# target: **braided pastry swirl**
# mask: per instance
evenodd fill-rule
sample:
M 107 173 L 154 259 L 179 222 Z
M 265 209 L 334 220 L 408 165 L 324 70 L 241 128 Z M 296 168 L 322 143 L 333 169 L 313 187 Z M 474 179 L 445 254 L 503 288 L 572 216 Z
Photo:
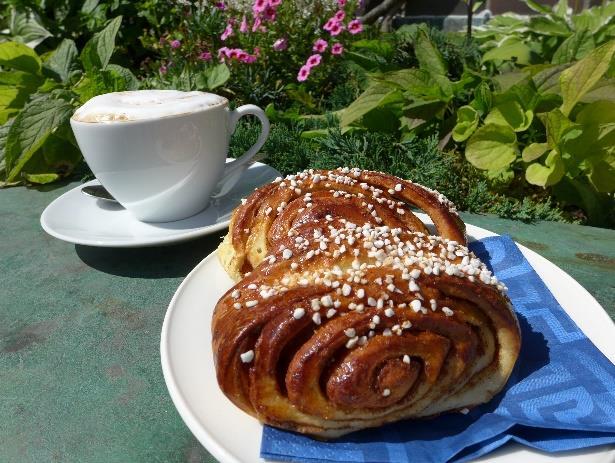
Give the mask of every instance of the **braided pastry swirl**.
M 441 194 L 425 187 L 384 173 L 345 168 L 330 171 L 311 170 L 292 175 L 261 187 L 253 193 L 234 211 L 228 233 L 220 247 L 218 255 L 223 266 L 235 281 L 258 265 L 280 239 L 291 230 L 305 226 L 312 227 L 313 222 L 322 222 L 330 218 L 343 218 L 358 224 L 367 223 L 394 228 L 399 227 L 428 234 L 426 227 L 412 212 L 411 206 L 415 206 L 425 211 L 432 219 L 439 234 L 444 237 L 465 244 L 465 226 L 458 216 L 453 204 Z
M 213 315 L 212 332 L 217 378 L 223 392 L 240 408 L 267 424 L 324 438 L 331 438 L 360 429 L 408 418 L 426 417 L 487 402 L 506 384 L 520 350 L 519 326 L 505 293 L 505 288 L 466 247 L 450 240 L 390 226 L 358 225 L 341 217 L 308 227 L 300 227 L 280 238 L 278 247 L 218 301 Z

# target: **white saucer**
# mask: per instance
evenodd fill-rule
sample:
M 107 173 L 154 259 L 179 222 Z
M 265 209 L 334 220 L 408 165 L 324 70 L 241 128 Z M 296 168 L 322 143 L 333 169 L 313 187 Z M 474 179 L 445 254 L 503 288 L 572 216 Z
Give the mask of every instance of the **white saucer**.
M 220 264 L 215 252 L 204 259 L 182 282 L 169 305 L 162 327 L 160 348 L 163 374 L 172 400 L 187 426 L 212 455 L 222 463 L 264 463 L 259 454 L 263 426 L 255 419 L 235 407 L 221 391 L 217 383 L 211 341 L 211 319 L 216 302 L 234 284 Z M 615 363 L 615 328 L 609 316 L 595 299 L 575 280 L 554 264 L 524 246 L 517 244 L 520 250 L 542 279 L 563 308 L 589 338 L 611 361 Z M 615 446 L 605 446 L 574 451 L 549 454 L 515 444 L 510 444 L 477 460 L 486 463 L 613 463 L 615 459 Z M 466 224 L 470 241 L 496 235 L 486 229 Z M 417 214 L 428 225 L 431 221 L 425 214 Z
M 209 207 L 197 215 L 179 221 L 163 223 L 148 223 L 140 222 L 121 206 L 81 194 L 81 187 L 99 184 L 97 179 L 83 184 L 67 192 L 52 202 L 41 215 L 41 225 L 46 232 L 59 239 L 77 244 L 105 247 L 141 247 L 175 243 L 206 235 L 225 228 L 229 223 L 231 213 L 243 197 L 247 197 L 255 188 L 272 181 L 281 174 L 270 166 L 257 162 L 248 168 L 232 190 L 221 198 L 212 201 Z

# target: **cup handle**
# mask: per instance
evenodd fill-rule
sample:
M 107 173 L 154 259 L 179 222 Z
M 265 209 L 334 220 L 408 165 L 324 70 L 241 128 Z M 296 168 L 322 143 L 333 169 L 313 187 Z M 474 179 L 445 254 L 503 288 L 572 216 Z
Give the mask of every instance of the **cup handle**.
M 249 165 L 251 160 L 263 146 L 269 134 L 270 127 L 270 123 L 264 111 L 256 105 L 248 104 L 239 107 L 229 113 L 230 121 L 231 133 L 234 132 L 236 125 L 241 117 L 247 115 L 254 115 L 260 120 L 262 127 L 261 132 L 257 140 L 253 146 L 241 156 L 233 161 L 226 163 L 222 178 L 219 183 L 218 191 L 211 198 L 218 198 L 226 195 L 237 182 L 244 171 Z

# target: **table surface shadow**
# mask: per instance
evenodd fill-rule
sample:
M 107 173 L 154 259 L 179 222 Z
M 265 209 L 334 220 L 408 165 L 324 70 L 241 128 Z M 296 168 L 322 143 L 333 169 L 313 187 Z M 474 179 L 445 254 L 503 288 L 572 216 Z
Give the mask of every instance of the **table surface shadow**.
M 132 249 L 95 248 L 62 242 L 46 234 L 39 225 L 40 214 L 51 201 L 75 185 L 75 181 L 47 191 L 20 187 L 0 191 L 0 374 L 0 462 L 212 462 L 216 461 L 195 439 L 179 417 L 166 390 L 160 365 L 159 346 L 161 325 L 169 302 L 181 281 L 197 263 L 216 248 L 225 231 L 173 246 Z M 615 231 L 573 225 L 543 222 L 531 225 L 489 216 L 462 214 L 463 220 L 498 233 L 506 234 L 555 263 L 579 281 L 615 319 Z

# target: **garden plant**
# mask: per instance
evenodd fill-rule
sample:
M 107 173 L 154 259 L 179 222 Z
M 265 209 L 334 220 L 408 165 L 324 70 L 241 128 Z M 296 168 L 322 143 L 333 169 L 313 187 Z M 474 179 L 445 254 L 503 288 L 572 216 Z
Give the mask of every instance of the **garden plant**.
M 566 0 L 551 8 L 532 0 L 525 1 L 534 12 L 532 16 L 501 15 L 471 32 L 446 33 L 425 25 L 406 25 L 392 32 L 382 32 L 357 0 L 237 0 L 221 1 L 102 0 L 74 1 L 9 0 L 0 11 L 0 185 L 41 184 L 88 173 L 67 122 L 74 109 L 91 97 L 106 92 L 147 88 L 212 91 L 225 96 L 235 105 L 253 103 L 265 107 L 273 126 L 261 157 L 285 174 L 306 168 L 348 165 L 385 171 L 414 180 L 441 191 L 465 210 L 525 220 L 543 219 L 576 222 L 615 228 L 615 1 L 574 13 Z M 244 121 L 234 136 L 230 154 L 239 154 L 254 141 L 259 125 Z

